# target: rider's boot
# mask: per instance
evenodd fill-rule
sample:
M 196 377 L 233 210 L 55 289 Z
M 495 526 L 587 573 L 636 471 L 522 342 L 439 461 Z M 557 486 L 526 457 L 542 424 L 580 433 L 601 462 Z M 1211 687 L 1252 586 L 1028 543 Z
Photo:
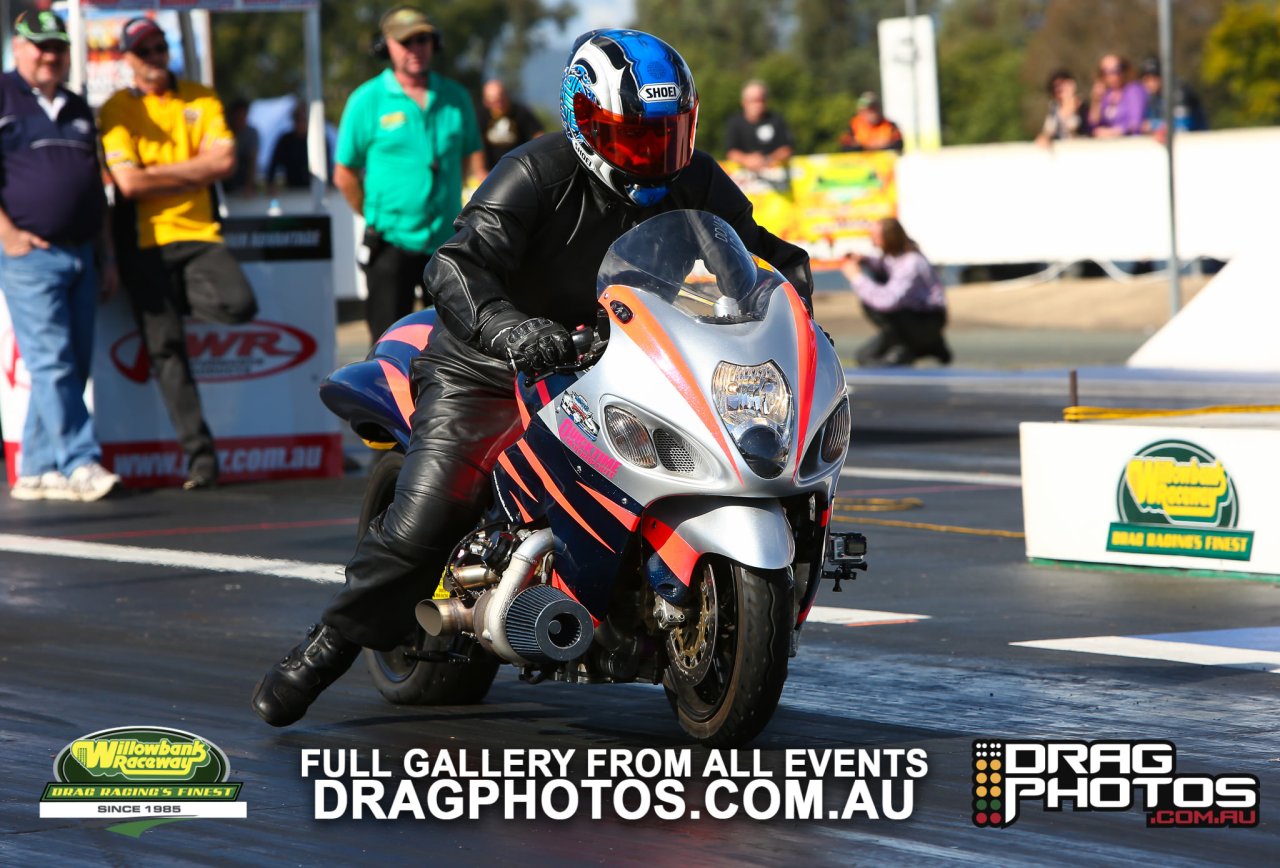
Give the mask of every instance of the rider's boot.
M 302 718 L 311 704 L 350 667 L 360 652 L 361 647 L 345 638 L 332 626 L 317 624 L 310 628 L 306 639 L 290 651 L 288 655 L 268 671 L 257 685 L 252 701 L 255 712 L 268 724 L 279 727 L 287 726 Z

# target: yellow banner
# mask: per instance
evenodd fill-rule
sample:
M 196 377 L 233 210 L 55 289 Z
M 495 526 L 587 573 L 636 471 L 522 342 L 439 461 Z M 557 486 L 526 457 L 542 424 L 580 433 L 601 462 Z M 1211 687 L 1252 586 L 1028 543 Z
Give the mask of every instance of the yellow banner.
M 873 221 L 897 215 L 897 194 L 895 172 L 897 156 L 893 151 L 810 155 L 793 158 L 788 165 L 756 173 L 729 161 L 721 164 L 753 204 L 756 221 L 777 235 L 808 250 L 814 269 L 833 268 L 847 252 L 867 252 L 869 226 Z

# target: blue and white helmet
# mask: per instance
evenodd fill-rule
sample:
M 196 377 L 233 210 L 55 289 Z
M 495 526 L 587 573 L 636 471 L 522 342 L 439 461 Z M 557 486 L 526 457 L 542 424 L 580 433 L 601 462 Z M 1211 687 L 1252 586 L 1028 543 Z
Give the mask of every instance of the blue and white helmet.
M 619 28 L 586 32 L 575 41 L 562 83 L 561 121 L 577 155 L 586 168 L 609 189 L 640 206 L 653 205 L 667 195 L 669 183 L 691 162 L 695 140 L 698 98 L 691 73 L 681 56 L 665 42 L 644 32 Z

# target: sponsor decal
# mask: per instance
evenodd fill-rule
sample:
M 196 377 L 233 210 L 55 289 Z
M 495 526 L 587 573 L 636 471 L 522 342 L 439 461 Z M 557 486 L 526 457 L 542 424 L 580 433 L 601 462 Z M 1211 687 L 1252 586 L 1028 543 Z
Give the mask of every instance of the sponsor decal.
M 125 820 L 108 829 L 135 837 L 156 825 L 181 819 L 246 817 L 247 805 L 237 800 L 243 784 L 229 781 L 230 769 L 226 754 L 211 741 L 182 730 L 149 726 L 138 726 L 101 730 L 74 740 L 60 751 L 54 761 L 54 781 L 47 783 L 39 801 L 41 818 L 80 818 Z
M 210 383 L 240 381 L 272 376 L 302 364 L 315 354 L 318 342 L 311 335 L 294 326 L 265 320 L 257 320 L 240 326 L 224 326 L 189 320 L 185 328 L 188 355 L 196 381 Z M 110 349 L 110 359 L 123 376 L 136 383 L 145 383 L 151 374 L 150 362 L 138 331 L 133 331 L 118 339 Z
M 564 395 L 560 404 L 560 409 L 592 442 L 598 438 L 599 428 L 584 397 L 570 389 Z
M 340 434 L 274 437 L 219 438 L 217 446 L 221 478 L 226 481 L 299 478 L 341 475 L 342 457 Z M 123 478 L 127 487 L 155 487 L 181 482 L 186 476 L 186 458 L 176 441 L 103 443 L 104 463 Z
M 1253 531 L 1236 530 L 1240 507 L 1236 485 L 1220 460 L 1202 447 L 1184 440 L 1162 440 L 1146 446 L 1128 461 L 1117 484 L 1116 498 L 1119 521 L 1109 524 L 1107 551 L 1248 561 L 1252 553 Z
M 678 100 L 680 96 L 680 89 L 674 82 L 647 84 L 640 87 L 639 92 L 640 99 L 645 102 L 661 102 Z
M 620 468 L 620 462 L 611 457 L 595 446 L 571 420 L 567 418 L 561 421 L 558 431 L 559 436 L 563 443 L 591 467 L 609 479 L 613 479 Z
M 289 216 L 229 218 L 223 221 L 223 235 L 224 243 L 237 260 L 243 262 L 266 261 L 328 261 L 332 259 L 332 236 L 330 220 L 327 216 Z
M 973 742 L 973 824 L 985 828 L 1006 828 L 1019 820 L 1022 801 L 1038 802 L 1044 811 L 1063 811 L 1063 802 L 1071 801 L 1073 812 L 1130 810 L 1136 805 L 1147 814 L 1147 827 L 1255 827 L 1258 823 L 1260 792 L 1258 777 L 1245 774 L 1216 775 L 1176 773 L 1176 747 L 1172 741 L 986 741 Z

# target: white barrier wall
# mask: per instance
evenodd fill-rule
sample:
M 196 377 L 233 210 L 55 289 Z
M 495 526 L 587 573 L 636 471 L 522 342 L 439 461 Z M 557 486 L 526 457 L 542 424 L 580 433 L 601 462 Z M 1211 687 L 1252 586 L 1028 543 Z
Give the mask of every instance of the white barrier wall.
M 1165 148 L 1152 139 L 1136 137 L 1127 139 L 1066 141 L 1047 149 L 1028 143 L 945 148 L 935 152 L 906 154 L 897 163 L 899 214 L 906 228 L 933 261 L 952 264 L 1164 259 L 1168 254 L 1168 216 Z M 1176 138 L 1175 156 L 1180 257 L 1230 259 L 1257 236 L 1261 225 L 1275 226 L 1274 205 L 1280 197 L 1280 128 L 1185 133 Z
M 1174 420 L 1079 423 L 1023 423 L 1020 427 L 1024 519 L 1027 557 L 1063 561 L 1280 575 L 1280 434 L 1280 417 L 1257 414 L 1246 416 L 1208 416 Z

